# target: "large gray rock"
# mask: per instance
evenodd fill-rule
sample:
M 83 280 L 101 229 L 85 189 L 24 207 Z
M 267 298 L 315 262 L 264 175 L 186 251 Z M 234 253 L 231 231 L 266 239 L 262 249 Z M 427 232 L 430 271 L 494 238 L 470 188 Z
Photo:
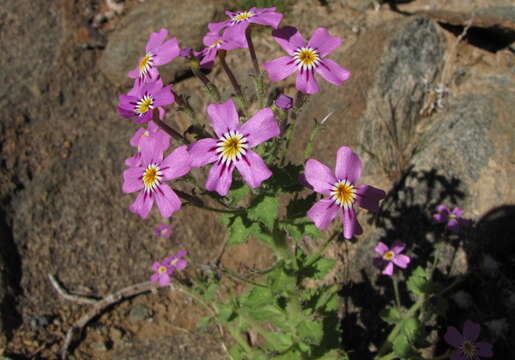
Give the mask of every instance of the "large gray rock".
M 109 37 L 108 43 L 100 62 L 100 69 L 115 85 L 130 85 L 134 81 L 127 77 L 127 72 L 135 67 L 139 58 L 144 55 L 145 45 L 150 34 L 164 28 L 169 29 L 169 37 L 177 37 L 181 48 L 191 47 L 196 48 L 202 45 L 202 38 L 208 31 L 207 24 L 212 22 L 223 14 L 222 9 L 216 2 L 208 2 L 200 0 L 187 1 L 175 0 L 153 0 L 142 6 L 137 7 L 124 18 L 113 33 Z M 184 75 L 189 69 L 187 62 L 183 58 L 178 58 L 171 63 L 158 68 L 166 82 L 174 81 Z

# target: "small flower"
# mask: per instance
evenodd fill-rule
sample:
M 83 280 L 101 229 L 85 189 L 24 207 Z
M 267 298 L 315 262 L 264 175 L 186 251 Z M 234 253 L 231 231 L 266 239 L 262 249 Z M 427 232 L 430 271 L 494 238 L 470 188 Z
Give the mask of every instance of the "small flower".
M 168 238 L 172 235 L 172 228 L 173 226 L 169 224 L 162 224 L 157 228 L 155 230 L 155 235 L 159 237 Z
M 184 48 L 180 50 L 179 55 L 179 56 L 187 58 L 189 58 L 194 55 L 192 54 L 194 53 L 192 48 Z
M 332 60 L 325 57 L 341 45 L 341 38 L 330 36 L 326 28 L 318 28 L 314 31 L 310 40 L 306 42 L 296 28 L 292 27 L 285 27 L 271 32 L 275 40 L 289 55 L 264 63 L 263 66 L 272 81 L 279 81 L 284 79 L 297 71 L 296 88 L 303 93 L 312 94 L 319 92 L 319 86 L 314 75 L 317 73 L 327 81 L 335 85 L 342 85 L 350 76 L 350 72 L 342 67 Z
M 134 134 L 130 141 L 129 140 L 130 145 L 137 148 L 137 153 L 132 157 L 125 160 L 125 164 L 128 166 L 139 166 L 141 163 L 141 147 L 140 143 L 143 138 L 150 136 L 154 137 L 159 151 L 163 152 L 167 150 L 170 144 L 170 136 L 164 131 L 159 128 L 153 121 L 149 121 L 147 129 L 143 128 L 139 128 Z
M 201 167 L 211 163 L 215 163 L 210 170 L 205 186 L 207 190 L 218 192 L 221 196 L 225 196 L 228 192 L 232 182 L 232 172 L 236 167 L 246 183 L 253 188 L 259 187 L 263 181 L 269 178 L 272 174 L 260 156 L 250 149 L 280 134 L 279 126 L 274 119 L 274 115 L 270 108 L 261 109 L 245 123 L 240 125 L 236 107 L 233 101 L 230 99 L 222 104 L 208 104 L 208 113 L 218 139 L 206 138 L 191 144 L 188 149 L 191 155 L 193 167 Z
M 229 19 L 223 22 L 215 23 L 211 23 L 208 25 L 209 31 L 218 33 L 225 28 L 224 37 L 233 41 L 246 44 L 245 31 L 251 23 L 259 24 L 273 27 L 275 29 L 277 28 L 283 16 L 281 13 L 275 12 L 276 7 L 268 8 L 254 8 L 233 12 L 227 11 L 225 12 Z
M 168 35 L 168 30 L 163 28 L 159 32 L 151 33 L 148 41 L 146 45 L 146 52 L 144 56 L 139 59 L 138 66 L 127 74 L 131 78 L 136 79 L 139 84 L 158 79 L 159 77 L 159 72 L 155 67 L 168 63 L 178 56 L 180 51 L 176 37 L 165 41 L 165 39 Z
M 480 325 L 468 320 L 464 323 L 463 335 L 454 327 L 449 327 L 444 337 L 446 342 L 457 349 L 453 354 L 451 358 L 453 360 L 479 360 L 480 357 L 489 358 L 493 357 L 492 345 L 485 342 L 476 342 L 479 336 L 480 330 Z
M 379 268 L 385 268 L 382 272 L 383 275 L 392 276 L 394 269 L 394 265 L 399 267 L 405 269 L 410 262 L 411 258 L 406 255 L 401 254 L 405 247 L 405 244 L 401 242 L 394 242 L 394 243 L 391 249 L 389 247 L 380 241 L 375 248 L 375 252 L 382 255 L 374 258 L 374 265 Z
M 275 105 L 279 108 L 283 110 L 288 110 L 292 108 L 293 104 L 293 99 L 286 95 L 282 94 L 278 96 L 278 97 L 275 101 Z
M 147 136 L 141 139 L 140 143 L 141 149 L 141 163 L 128 169 L 123 172 L 124 181 L 122 189 L 124 193 L 130 193 L 140 191 L 136 199 L 129 209 L 133 212 L 138 214 L 143 218 L 147 217 L 155 201 L 163 217 L 168 218 L 181 207 L 181 201 L 173 190 L 163 181 L 176 179 L 188 173 L 191 168 L 191 158 L 185 146 L 178 147 L 169 155 L 163 159 L 163 151 L 156 137 Z
M 205 68 L 210 68 L 213 66 L 216 56 L 217 52 L 220 50 L 232 50 L 240 48 L 246 48 L 247 46 L 245 42 L 238 42 L 221 36 L 216 32 L 211 32 L 203 37 L 203 44 L 207 47 L 196 55 L 202 56 L 202 60 L 200 61 L 200 65 Z
M 161 107 L 171 104 L 176 100 L 171 90 L 171 85 L 163 87 L 162 80 L 158 80 L 142 84 L 135 83 L 133 89 L 126 95 L 121 95 L 119 98 L 119 104 L 117 111 L 122 117 L 134 119 L 136 123 L 141 123 L 151 121 L 153 114 L 153 109 L 156 108 L 160 111 L 160 117 L 164 116 L 164 109 Z
M 151 277 L 151 282 L 157 283 L 161 286 L 165 286 L 171 283 L 173 275 L 175 271 L 182 270 L 187 266 L 187 262 L 182 258 L 188 253 L 184 250 L 180 250 L 176 255 L 172 255 L 168 257 L 161 262 L 154 262 L 152 266 L 152 271 L 156 272 Z
M 446 223 L 449 230 L 454 233 L 458 233 L 462 227 L 466 227 L 471 225 L 471 220 L 462 218 L 463 212 L 460 208 L 455 207 L 452 211 L 446 205 L 439 205 L 437 208 L 437 213 L 433 214 L 433 218 L 436 222 L 441 223 Z
M 315 191 L 328 196 L 315 203 L 308 212 L 308 216 L 319 229 L 326 229 L 339 212 L 343 219 L 343 233 L 345 238 L 350 239 L 354 234 L 358 235 L 362 233 L 362 228 L 358 222 L 354 209 L 354 204 L 376 213 L 379 209 L 379 201 L 385 197 L 384 191 L 368 185 L 357 186 L 356 183 L 361 175 L 362 164 L 358 156 L 348 147 L 340 147 L 337 153 L 336 167 L 334 172 L 325 165 L 314 159 L 310 159 L 306 162 L 305 171 L 305 178 Z

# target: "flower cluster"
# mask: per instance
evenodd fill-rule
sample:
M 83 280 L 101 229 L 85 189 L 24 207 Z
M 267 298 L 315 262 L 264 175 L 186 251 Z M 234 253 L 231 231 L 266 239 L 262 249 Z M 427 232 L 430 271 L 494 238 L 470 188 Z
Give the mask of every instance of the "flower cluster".
M 433 218 L 436 222 L 441 223 L 445 223 L 448 230 L 453 233 L 457 233 L 464 229 L 472 224 L 472 221 L 468 219 L 462 218 L 463 212 L 460 208 L 457 207 L 451 210 L 447 206 L 443 205 L 439 205 L 437 208 L 437 213 L 433 214 Z
M 183 259 L 188 253 L 184 250 L 180 250 L 177 254 L 169 256 L 160 262 L 154 262 L 152 266 L 152 270 L 154 273 L 151 277 L 151 282 L 157 283 L 161 286 L 165 286 L 171 283 L 172 279 L 172 275 L 177 271 L 183 270 L 187 265 L 187 261 Z

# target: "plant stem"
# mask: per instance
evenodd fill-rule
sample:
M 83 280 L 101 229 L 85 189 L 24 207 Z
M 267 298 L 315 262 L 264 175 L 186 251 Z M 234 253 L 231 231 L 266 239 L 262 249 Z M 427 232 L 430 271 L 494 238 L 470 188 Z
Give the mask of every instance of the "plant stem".
M 251 32 L 251 26 L 250 26 L 246 29 L 245 36 L 247 41 L 249 53 L 253 64 L 256 77 L 260 75 L 260 70 L 258 61 L 254 46 L 252 41 Z
M 264 288 L 268 288 L 268 286 L 264 284 L 258 283 L 251 280 L 245 278 L 236 273 L 231 270 L 224 268 L 222 268 L 221 271 L 225 274 L 226 274 L 235 279 L 241 282 L 251 285 Z
M 225 59 L 226 55 L 226 51 L 225 50 L 221 50 L 219 51 L 218 52 L 218 56 L 220 60 L 220 63 L 223 69 L 230 81 L 232 86 L 235 91 L 236 95 L 239 99 L 243 106 L 246 107 L 246 101 L 243 95 L 240 84 L 238 82 L 234 74 L 228 66 Z
M 194 58 L 191 58 L 191 69 L 194 75 L 203 83 L 209 94 L 213 97 L 215 101 L 219 102 L 221 101 L 221 97 L 217 87 L 213 84 L 201 70 L 200 68 L 200 64 L 198 60 Z
M 202 200 L 197 197 L 196 197 L 184 192 L 177 189 L 173 190 L 182 198 L 189 201 L 189 204 L 198 208 L 215 212 L 222 213 L 228 213 L 232 214 L 241 213 L 244 211 L 239 209 L 231 210 L 230 210 L 215 208 L 205 205 L 204 204 Z
M 159 113 L 157 109 L 154 109 L 153 112 L 153 119 L 152 119 L 159 127 L 173 138 L 180 141 L 184 144 L 189 144 L 190 142 L 183 136 L 178 132 L 169 126 L 159 119 Z
M 396 275 L 394 275 L 390 278 L 392 278 L 393 287 L 395 296 L 396 306 L 400 313 L 401 310 L 401 306 L 400 295 L 398 285 L 398 279 Z

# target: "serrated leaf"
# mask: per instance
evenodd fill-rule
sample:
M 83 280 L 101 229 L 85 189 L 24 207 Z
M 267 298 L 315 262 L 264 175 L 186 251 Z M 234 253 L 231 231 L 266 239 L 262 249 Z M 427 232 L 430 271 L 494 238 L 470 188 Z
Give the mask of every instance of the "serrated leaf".
M 265 306 L 263 305 L 274 303 L 274 296 L 269 288 L 259 287 L 255 287 L 249 292 L 244 295 L 241 300 L 241 304 L 246 307 L 251 308 Z
M 227 225 L 229 232 L 229 237 L 227 245 L 232 245 L 241 244 L 245 243 L 250 236 L 257 231 L 258 225 L 247 220 L 246 220 L 240 216 L 233 216 L 233 220 Z
M 260 335 L 264 336 L 269 346 L 272 350 L 281 352 L 286 350 L 293 345 L 293 340 L 291 335 L 283 333 L 275 332 L 262 331 Z
M 320 294 L 315 304 L 315 309 L 320 310 L 324 310 L 328 312 L 338 309 L 338 299 L 337 292 L 340 288 L 336 285 L 332 285 L 332 286 L 324 288 L 320 288 Z
M 233 318 L 234 316 L 234 309 L 232 305 L 230 304 L 222 304 L 219 309 L 218 316 L 218 321 L 222 323 L 226 322 Z
M 390 324 L 395 324 L 401 321 L 402 317 L 398 309 L 394 307 L 387 307 L 381 311 L 379 315 L 382 320 Z
M 305 320 L 298 325 L 297 329 L 297 333 L 299 337 L 307 343 L 315 344 L 319 344 L 324 334 L 323 331 L 323 325 L 321 321 Z
M 292 293 L 296 291 L 296 278 L 294 274 L 287 270 L 282 266 L 280 266 L 269 273 L 269 280 L 271 284 L 271 289 L 274 294 Z
M 277 218 L 278 208 L 278 201 L 277 197 L 265 195 L 262 195 L 254 200 L 247 212 L 248 216 L 251 220 L 259 221 L 263 223 L 269 230 L 273 230 L 274 226 L 274 223 Z
M 409 291 L 417 295 L 426 294 L 430 292 L 430 286 L 426 271 L 419 266 L 414 270 L 410 276 L 407 281 L 407 287 Z
M 263 321 L 270 321 L 277 317 L 285 317 L 282 310 L 278 307 L 272 304 L 268 304 L 257 308 L 247 308 L 247 312 L 254 320 Z
M 410 318 L 403 321 L 402 325 L 401 332 L 411 344 L 417 344 L 421 339 L 423 334 L 423 330 L 422 325 L 417 318 Z
M 413 352 L 412 347 L 408 340 L 404 335 L 401 334 L 395 338 L 393 342 L 393 352 L 399 357 L 403 359 L 408 358 L 413 355 Z
M 242 184 L 242 186 L 235 188 L 232 189 L 229 193 L 230 202 L 228 203 L 232 206 L 236 205 L 239 202 L 247 196 L 250 190 L 250 189 L 246 184 Z

